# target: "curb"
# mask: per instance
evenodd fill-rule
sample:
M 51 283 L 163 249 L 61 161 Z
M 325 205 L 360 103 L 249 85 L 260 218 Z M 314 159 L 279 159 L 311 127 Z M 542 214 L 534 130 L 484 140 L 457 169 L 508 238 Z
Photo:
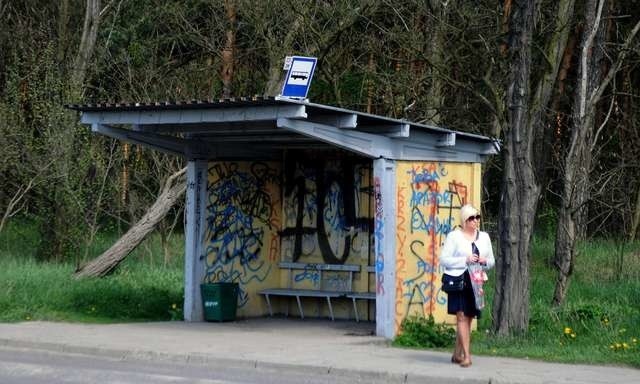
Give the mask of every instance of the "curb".
M 221 358 L 199 353 L 185 354 L 175 354 L 143 350 L 123 350 L 95 347 L 75 346 L 75 345 L 40 342 L 0 338 L 0 347 L 38 350 L 66 354 L 75 354 L 98 357 L 104 357 L 118 360 L 134 362 L 166 362 L 178 364 L 205 366 L 216 368 L 260 369 L 280 371 L 285 370 L 290 373 L 334 376 L 345 378 L 353 378 L 354 382 L 373 383 L 389 383 L 406 384 L 435 382 L 445 384 L 458 384 L 462 383 L 479 384 L 496 383 L 495 379 L 483 380 L 466 379 L 407 373 L 392 373 L 381 371 L 369 371 L 345 368 L 335 368 L 330 366 L 302 365 L 269 362 L 256 360 Z

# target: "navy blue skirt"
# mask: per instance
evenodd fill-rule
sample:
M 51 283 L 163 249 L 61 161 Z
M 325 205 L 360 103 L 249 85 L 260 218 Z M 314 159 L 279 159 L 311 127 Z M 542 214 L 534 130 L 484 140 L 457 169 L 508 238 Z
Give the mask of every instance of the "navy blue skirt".
M 464 271 L 464 280 L 465 282 L 463 291 L 457 292 L 452 292 L 448 293 L 448 314 L 454 315 L 458 312 L 462 311 L 467 317 L 475 317 L 479 319 L 481 315 L 481 311 L 476 308 L 475 304 L 475 300 L 468 271 Z

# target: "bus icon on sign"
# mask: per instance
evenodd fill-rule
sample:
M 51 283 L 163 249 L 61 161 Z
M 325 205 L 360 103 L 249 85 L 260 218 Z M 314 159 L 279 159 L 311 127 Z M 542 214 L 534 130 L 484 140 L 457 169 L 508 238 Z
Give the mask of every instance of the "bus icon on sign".
M 309 76 L 308 72 L 292 71 L 291 74 L 291 79 L 293 79 L 306 80 Z

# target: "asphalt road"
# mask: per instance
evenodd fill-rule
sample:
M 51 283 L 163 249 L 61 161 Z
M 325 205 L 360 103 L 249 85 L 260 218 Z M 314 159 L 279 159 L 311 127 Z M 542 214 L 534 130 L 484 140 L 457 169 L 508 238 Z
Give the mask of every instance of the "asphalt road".
M 339 378 L 335 376 L 299 373 L 293 373 L 287 370 L 281 371 L 266 369 L 231 367 L 209 367 L 202 365 L 165 362 L 124 361 L 119 359 L 33 350 L 17 348 L 0 347 L 0 383 L 13 384 L 53 384 L 57 383 L 74 384 L 102 383 L 137 384 L 189 383 L 194 384 L 221 384 L 278 383 L 285 384 L 356 383 L 361 381 L 352 377 Z

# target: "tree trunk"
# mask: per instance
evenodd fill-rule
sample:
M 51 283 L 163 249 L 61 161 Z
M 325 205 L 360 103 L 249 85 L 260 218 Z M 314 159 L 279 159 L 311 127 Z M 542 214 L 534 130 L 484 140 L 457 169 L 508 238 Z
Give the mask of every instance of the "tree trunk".
M 444 104 L 445 83 L 439 72 L 443 70 L 445 66 L 445 59 L 447 48 L 445 39 L 447 28 L 447 18 L 449 10 L 456 7 L 456 3 L 430 0 L 430 5 L 433 15 L 432 22 L 428 24 L 425 36 L 427 36 L 427 53 L 430 59 L 430 63 L 429 67 L 431 84 L 427 90 L 426 99 L 427 108 L 425 114 L 429 122 L 437 125 L 441 123 L 441 109 Z
M 97 258 L 75 272 L 75 278 L 92 277 L 102 277 L 108 274 L 116 268 L 126 257 L 156 226 L 184 193 L 186 188 L 184 177 L 187 168 L 183 169 L 170 176 L 165 184 L 161 193 L 154 203 L 140 220 L 132 227 L 110 248 Z
M 640 224 L 640 184 L 636 183 L 637 188 L 635 202 L 632 213 L 633 217 L 628 235 L 629 242 L 635 241 Z M 627 108 L 630 112 L 630 119 L 628 119 L 628 125 L 631 126 L 633 125 L 632 121 L 640 121 L 638 118 L 640 117 L 635 110 L 632 105 L 632 96 L 626 96 L 627 102 L 626 101 Z M 639 127 L 636 126 L 634 130 L 630 127 L 630 131 L 634 138 L 637 144 L 639 136 L 638 133 L 640 133 Z M 627 87 L 629 95 L 632 95 L 630 81 L 628 87 Z M 635 175 L 639 174 L 636 170 Z
M 538 185 L 546 185 L 547 174 L 544 170 L 550 159 L 552 153 L 550 149 L 552 140 L 553 129 L 546 129 L 549 115 L 549 111 L 546 107 L 551 104 L 552 95 L 557 83 L 561 83 L 561 70 L 565 53 L 568 47 L 569 35 L 572 30 L 570 26 L 573 19 L 575 0 L 560 0 L 558 6 L 555 21 L 554 34 L 550 36 L 546 49 L 545 56 L 550 69 L 543 74 L 537 85 L 531 105 L 531 112 L 529 124 L 529 130 L 534 131 L 533 150 L 533 163 L 535 167 L 535 173 L 538 178 Z
M 63 62 L 66 56 L 67 46 L 69 39 L 69 34 L 68 25 L 70 17 L 69 0 L 61 0 L 59 5 L 59 9 L 58 16 L 59 17 L 58 24 L 57 54 L 57 59 L 59 62 Z
M 629 234 L 629 241 L 632 242 L 635 240 L 640 223 L 640 186 L 636 192 L 636 201 L 634 207 L 634 211 L 632 223 L 631 228 Z
M 95 48 L 100 19 L 101 4 L 101 0 L 86 0 L 86 8 L 82 35 L 77 56 L 74 62 L 72 77 L 72 83 L 77 90 L 81 89 L 85 79 L 87 69 Z
M 265 87 L 264 95 L 275 96 L 280 93 L 282 85 L 281 79 L 282 77 L 285 51 L 288 52 L 291 48 L 299 31 L 303 24 L 304 18 L 304 14 L 300 13 L 293 22 L 282 42 L 276 41 L 273 39 L 268 39 L 267 44 L 269 55 L 269 78 Z
M 505 141 L 503 152 L 504 166 L 498 226 L 499 236 L 499 256 L 496 262 L 496 283 L 493 307 L 493 328 L 496 333 L 502 335 L 514 332 L 523 332 L 528 328 L 529 308 L 529 265 L 530 243 L 534 220 L 541 188 L 536 182 L 532 160 L 532 143 L 534 136 L 528 125 L 530 88 L 531 50 L 533 31 L 534 1 L 514 1 L 511 9 L 509 50 L 511 57 L 509 86 L 507 94 L 508 111 L 507 116 L 508 126 L 504 129 Z
M 226 42 L 222 54 L 222 70 L 221 77 L 223 85 L 222 96 L 224 98 L 230 98 L 232 94 L 232 85 L 234 68 L 236 45 L 236 11 L 235 0 L 225 0 L 224 4 L 225 8 L 228 25 L 228 28 L 226 32 Z
M 582 237 L 584 231 L 586 206 L 589 190 L 589 177 L 592 159 L 591 152 L 592 133 L 594 124 L 594 109 L 595 105 L 590 102 L 592 92 L 600 83 L 600 59 L 602 55 L 602 51 L 599 47 L 604 35 L 602 31 L 598 32 L 604 1 L 600 0 L 599 8 L 597 4 L 599 0 L 588 0 L 585 9 L 585 26 L 581 43 L 580 66 L 578 70 L 577 81 L 572 117 L 572 129 L 568 152 L 565 156 L 562 179 L 562 198 L 558 216 L 558 224 L 556 234 L 555 253 L 554 264 L 558 273 L 552 303 L 555 306 L 561 305 L 565 300 L 576 256 L 575 246 L 578 239 Z
M 367 97 L 366 112 L 372 114 L 373 110 L 374 86 L 372 78 L 375 71 L 376 62 L 375 61 L 373 52 L 370 52 L 368 60 L 367 69 L 368 73 L 366 77 L 366 87 Z
M 601 77 L 601 59 L 604 55 L 604 28 L 599 28 L 603 7 L 605 0 L 588 0 L 585 6 L 585 27 L 581 45 L 580 66 L 577 78 L 576 94 L 574 98 L 572 129 L 569 151 L 565 159 L 563 179 L 562 202 L 559 218 L 556 241 L 556 250 L 554 262 L 558 271 L 557 279 L 552 304 L 556 306 L 561 305 L 565 300 L 571 274 L 576 256 L 575 245 L 585 228 L 586 216 L 586 207 L 591 187 L 589 178 L 592 164 L 592 155 L 597 139 L 598 133 L 594 138 L 595 109 L 603 94 L 621 67 L 632 43 L 640 28 L 640 20 L 636 23 L 619 50 L 620 54 L 610 67 L 606 75 Z

